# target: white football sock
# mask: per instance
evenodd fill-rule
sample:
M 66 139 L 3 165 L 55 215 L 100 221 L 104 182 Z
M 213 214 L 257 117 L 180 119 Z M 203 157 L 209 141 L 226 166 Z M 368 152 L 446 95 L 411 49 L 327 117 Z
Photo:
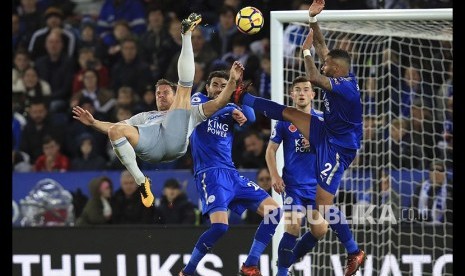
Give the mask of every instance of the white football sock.
M 120 161 L 124 165 L 134 178 L 137 184 L 140 185 L 145 182 L 145 176 L 139 168 L 137 164 L 135 151 L 129 142 L 125 137 L 121 137 L 115 141 L 111 141 L 112 147 Z

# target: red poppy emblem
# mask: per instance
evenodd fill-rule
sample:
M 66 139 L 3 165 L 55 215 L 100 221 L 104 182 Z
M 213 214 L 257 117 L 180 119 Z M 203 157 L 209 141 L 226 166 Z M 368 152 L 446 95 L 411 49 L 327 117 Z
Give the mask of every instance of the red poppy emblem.
M 292 123 L 291 126 L 290 124 L 288 128 L 290 132 L 295 133 L 293 132 L 297 131 L 297 129 Z

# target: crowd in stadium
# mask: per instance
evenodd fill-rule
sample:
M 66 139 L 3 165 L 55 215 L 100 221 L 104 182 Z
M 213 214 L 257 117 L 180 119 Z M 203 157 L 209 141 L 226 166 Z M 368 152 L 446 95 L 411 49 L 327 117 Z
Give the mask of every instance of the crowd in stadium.
M 204 91 L 207 75 L 214 70 L 229 69 L 234 60 L 240 60 L 245 66 L 244 79 L 252 81 L 251 92 L 267 99 L 271 96 L 269 22 L 270 10 L 285 10 L 308 9 L 309 1 L 223 0 L 181 0 L 172 5 L 172 1 L 134 0 L 77 1 L 70 0 L 13 0 L 12 23 L 13 66 L 12 71 L 12 96 L 13 172 L 51 172 L 121 170 L 125 169 L 114 153 L 107 136 L 81 124 L 72 118 L 72 107 L 78 105 L 92 113 L 94 117 L 104 121 L 115 122 L 125 120 L 138 113 L 155 109 L 154 85 L 161 77 L 177 83 L 177 61 L 181 47 L 180 20 L 192 12 L 202 13 L 202 25 L 193 32 L 192 41 L 196 64 L 193 92 Z M 353 167 L 378 168 L 380 164 L 391 164 L 393 168 L 428 169 L 444 172 L 452 167 L 452 47 L 445 45 L 440 70 L 440 77 L 431 73 L 427 82 L 422 81 L 426 76 L 414 62 L 409 68 L 401 68 L 395 54 L 389 55 L 392 61 L 378 67 L 376 76 L 383 75 L 382 70 L 390 70 L 392 78 L 402 79 L 397 106 L 385 106 L 376 93 L 387 80 L 370 78 L 370 72 L 357 72 L 368 76 L 361 87 L 365 109 L 363 146 Z M 257 183 L 270 192 L 269 175 L 266 169 L 265 152 L 270 133 L 270 119 L 257 114 L 257 121 L 237 129 L 233 154 L 235 164 L 238 169 L 259 169 Z M 164 195 L 153 212 L 159 212 L 159 223 L 198 223 L 198 212 L 181 191 L 178 183 L 173 180 L 165 183 Z M 325 9 L 422 8 L 451 8 L 452 1 L 440 0 L 358 1 L 327 0 Z M 250 36 L 240 33 L 235 26 L 236 11 L 245 4 L 256 7 L 261 10 L 265 18 L 264 28 L 256 35 Z M 138 159 L 142 170 L 169 169 L 192 169 L 192 158 L 188 152 L 184 157 L 169 163 L 151 164 Z M 113 195 L 111 217 L 103 215 L 103 223 L 110 223 L 112 215 L 114 223 L 141 223 L 148 218 L 144 215 L 133 221 L 129 218 L 117 218 L 119 214 L 113 204 L 126 193 L 123 182 L 131 182 L 122 175 L 122 191 Z M 182 203 L 177 215 L 171 214 L 170 204 L 177 196 Z M 389 124 L 379 118 L 389 111 L 395 113 Z M 431 161 L 436 159 L 447 160 L 442 166 Z M 438 101 L 431 95 L 444 95 Z M 76 224 L 85 224 L 85 216 Z M 352 55 L 364 49 L 353 49 Z M 178 218 L 172 222 L 163 218 Z M 250 215 L 246 220 L 255 223 Z M 425 82 L 434 84 L 424 88 Z M 106 187 L 111 190 L 111 180 Z M 391 97 L 387 91 L 384 97 Z M 85 207 L 78 207 L 79 213 Z

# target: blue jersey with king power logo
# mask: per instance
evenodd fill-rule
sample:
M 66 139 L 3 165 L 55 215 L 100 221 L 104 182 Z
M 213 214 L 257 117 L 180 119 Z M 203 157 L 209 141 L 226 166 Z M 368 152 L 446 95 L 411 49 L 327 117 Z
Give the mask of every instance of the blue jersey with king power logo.
M 236 123 L 232 116 L 233 109 L 243 110 L 239 106 L 229 103 L 195 128 L 190 137 L 190 144 L 194 167 L 194 174 L 197 174 L 206 169 L 215 168 L 221 168 L 236 169 L 232 160 L 232 151 L 234 124 Z M 210 99 L 205 95 L 199 92 L 191 96 L 191 104 L 196 105 L 207 102 Z M 244 114 L 249 118 L 244 110 Z M 252 110 L 250 107 L 244 107 Z
M 282 144 L 284 159 L 284 165 L 282 175 L 283 180 L 286 186 L 286 191 L 291 190 L 295 193 L 299 194 L 303 193 L 306 195 L 311 194 L 309 198 L 314 198 L 316 191 L 317 180 L 315 148 L 310 145 L 308 141 L 298 130 L 292 123 L 285 121 L 280 121 L 276 123 L 271 135 L 270 140 L 277 144 Z M 313 116 L 322 117 L 324 113 L 312 109 L 310 114 Z

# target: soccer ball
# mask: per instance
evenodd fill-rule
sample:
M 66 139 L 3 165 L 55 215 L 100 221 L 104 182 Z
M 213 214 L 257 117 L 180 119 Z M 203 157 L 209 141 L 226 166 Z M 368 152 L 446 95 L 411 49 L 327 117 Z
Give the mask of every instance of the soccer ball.
M 262 28 L 264 23 L 264 19 L 262 14 L 260 10 L 254 7 L 248 6 L 243 8 L 237 13 L 236 18 L 236 25 L 239 31 L 245 34 L 252 35 L 258 33 Z

